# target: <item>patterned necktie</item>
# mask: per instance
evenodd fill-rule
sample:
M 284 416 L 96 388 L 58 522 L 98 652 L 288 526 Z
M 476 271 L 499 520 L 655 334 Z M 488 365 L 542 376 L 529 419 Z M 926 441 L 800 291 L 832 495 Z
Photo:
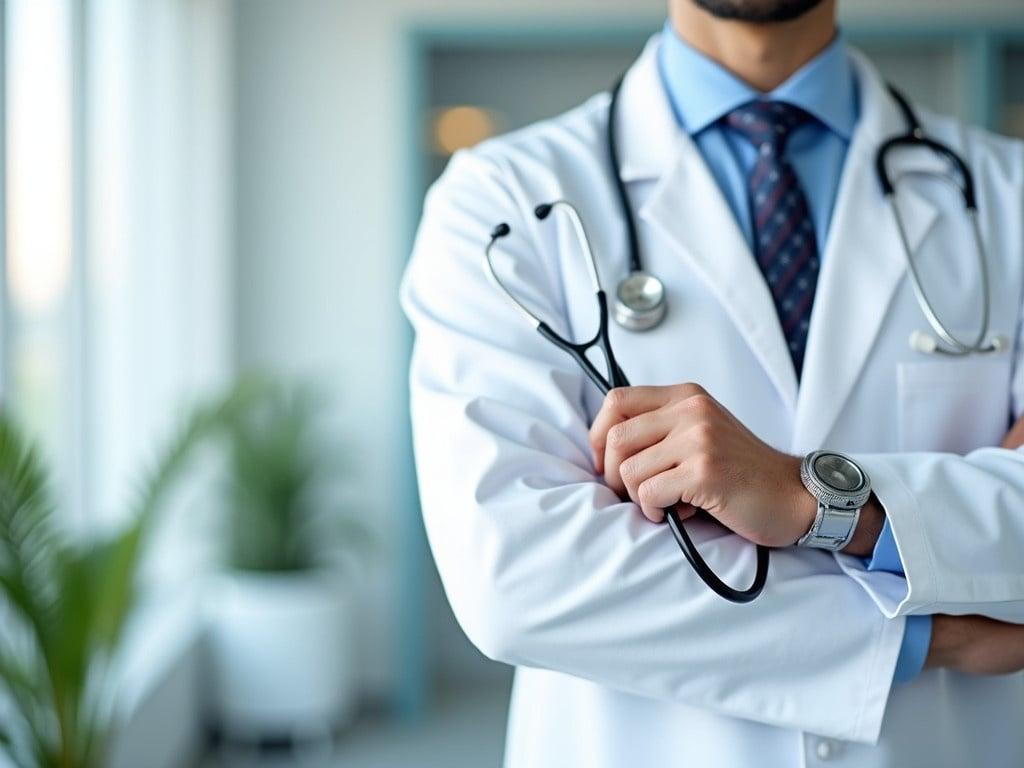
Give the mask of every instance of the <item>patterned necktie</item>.
M 801 373 L 819 266 L 819 257 L 815 231 L 806 198 L 792 167 L 784 156 L 785 145 L 793 129 L 811 120 L 811 116 L 797 107 L 780 102 L 755 101 L 738 108 L 727 114 L 724 121 L 754 145 L 757 151 L 757 159 L 748 179 L 748 191 L 753 222 L 754 254 L 770 289 L 798 378 Z

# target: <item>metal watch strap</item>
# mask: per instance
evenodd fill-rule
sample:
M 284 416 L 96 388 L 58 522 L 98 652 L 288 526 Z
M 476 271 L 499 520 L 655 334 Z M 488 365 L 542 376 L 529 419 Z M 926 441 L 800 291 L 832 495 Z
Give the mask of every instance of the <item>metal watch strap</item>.
M 830 507 L 819 501 L 817 507 L 816 517 L 808 532 L 798 540 L 797 545 L 801 546 L 825 549 L 832 551 L 839 551 L 846 545 L 853 536 L 859 520 L 860 508 L 852 510 Z M 847 535 L 841 537 L 821 534 L 819 532 L 827 516 L 831 521 L 838 520 L 845 520 L 849 522 Z

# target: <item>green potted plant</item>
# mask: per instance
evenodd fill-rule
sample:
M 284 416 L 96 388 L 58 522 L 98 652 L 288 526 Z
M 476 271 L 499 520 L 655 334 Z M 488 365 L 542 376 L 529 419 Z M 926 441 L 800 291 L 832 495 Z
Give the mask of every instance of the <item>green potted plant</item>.
M 166 447 L 146 477 L 125 525 L 113 533 L 91 540 L 73 539 L 63 528 L 50 492 L 50 474 L 34 447 L 16 427 L 8 413 L 0 410 L 0 608 L 4 617 L 0 640 L 0 690 L 7 706 L 0 721 L 0 750 L 20 768 L 93 768 L 102 764 L 112 723 L 114 696 L 109 671 L 135 600 L 135 582 L 144 545 L 166 493 L 186 467 L 193 448 L 223 425 L 240 398 L 233 396 L 220 403 L 197 409 Z
M 317 743 L 330 738 L 352 715 L 355 698 L 354 627 L 349 579 L 339 578 L 339 557 L 366 540 L 362 528 L 347 515 L 333 497 L 336 464 L 317 429 L 321 402 L 309 388 L 274 385 L 267 387 L 262 398 L 238 415 L 230 427 L 224 569 L 211 593 L 210 622 L 214 716 L 227 742 L 246 744 L 283 738 L 297 743 Z

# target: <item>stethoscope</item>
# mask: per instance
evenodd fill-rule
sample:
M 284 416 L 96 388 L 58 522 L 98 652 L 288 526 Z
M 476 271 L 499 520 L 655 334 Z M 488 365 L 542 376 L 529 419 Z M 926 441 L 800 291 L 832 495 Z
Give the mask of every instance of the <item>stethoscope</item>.
M 607 298 L 601 284 L 596 262 L 580 216 L 574 206 L 562 199 L 551 203 L 538 205 L 533 213 L 540 220 L 546 220 L 554 209 L 563 210 L 570 219 L 587 260 L 587 268 L 598 306 L 598 331 L 588 342 L 578 343 L 562 337 L 518 300 L 497 274 L 491 259 L 491 253 L 495 242 L 511 233 L 511 228 L 506 222 L 496 225 L 485 251 L 485 263 L 488 274 L 513 305 L 542 336 L 554 345 L 569 354 L 605 396 L 612 388 L 630 386 L 627 378 L 615 359 L 609 337 L 609 315 Z M 739 603 L 750 602 L 760 594 L 766 582 L 769 560 L 769 550 L 762 545 L 757 545 L 757 563 L 754 581 L 747 590 L 738 590 L 723 582 L 706 563 L 685 530 L 676 510 L 673 506 L 666 510 L 666 520 L 685 557 L 705 584 L 725 599 Z M 603 353 L 607 374 L 603 375 L 586 354 L 596 346 Z
M 916 330 L 909 339 L 913 350 L 955 356 L 995 352 L 1005 348 L 1007 342 L 999 335 L 987 341 L 990 315 L 990 291 L 987 265 L 979 227 L 973 178 L 964 160 L 951 148 L 926 135 L 905 97 L 890 86 L 889 90 L 903 114 L 908 131 L 884 141 L 876 153 L 876 170 L 879 183 L 892 211 L 906 259 L 914 295 L 935 336 Z M 979 332 L 971 344 L 958 339 L 940 320 L 921 284 L 896 199 L 895 181 L 910 176 L 934 175 L 953 185 L 960 193 L 971 226 L 982 282 L 982 314 Z M 518 300 L 497 274 L 490 255 L 496 242 L 512 232 L 507 222 L 495 226 L 485 250 L 485 267 L 491 279 L 540 335 L 570 356 L 605 396 L 614 387 L 628 386 L 628 380 L 616 360 L 610 344 L 608 301 L 600 280 L 596 261 L 579 212 L 569 201 L 561 200 L 538 205 L 533 212 L 538 220 L 545 221 L 556 208 L 568 215 L 587 262 L 587 268 L 598 306 L 598 332 L 587 342 L 577 343 L 561 336 Z M 617 140 L 616 117 L 621 79 L 612 90 L 607 129 L 607 142 L 615 187 L 626 225 L 629 254 L 629 271 L 616 288 L 614 318 L 627 331 L 646 331 L 659 325 L 667 311 L 666 291 L 660 279 L 642 269 L 636 224 L 621 175 Z M 736 603 L 749 603 L 761 593 L 767 580 L 769 549 L 758 544 L 755 576 L 749 588 L 740 591 L 723 582 L 706 563 L 689 537 L 674 506 L 666 510 L 666 520 L 684 556 L 704 583 L 719 596 Z M 895 148 L 925 148 L 948 159 L 951 170 L 944 173 L 908 171 L 894 178 L 890 175 L 885 161 Z M 607 374 L 603 376 L 586 354 L 596 346 L 604 355 Z
M 997 352 L 1006 348 L 1008 343 L 1005 337 L 998 335 L 986 340 L 989 331 L 991 300 L 988 267 L 977 215 L 977 208 L 973 175 L 962 157 L 948 146 L 926 135 L 916 115 L 905 97 L 890 84 L 889 90 L 903 115 L 907 128 L 906 133 L 891 138 L 882 143 L 876 154 L 876 172 L 880 186 L 892 212 L 902 245 L 915 298 L 934 335 L 921 331 L 912 332 L 909 339 L 911 349 L 922 353 L 961 356 Z M 912 257 L 909 241 L 897 203 L 896 183 L 905 177 L 935 177 L 954 187 L 960 194 L 970 227 L 981 280 L 981 318 L 976 336 L 969 342 L 961 340 L 941 321 L 922 285 L 917 267 Z M 946 172 L 906 171 L 894 178 L 889 173 L 886 160 L 893 150 L 901 148 L 924 148 L 948 160 Z

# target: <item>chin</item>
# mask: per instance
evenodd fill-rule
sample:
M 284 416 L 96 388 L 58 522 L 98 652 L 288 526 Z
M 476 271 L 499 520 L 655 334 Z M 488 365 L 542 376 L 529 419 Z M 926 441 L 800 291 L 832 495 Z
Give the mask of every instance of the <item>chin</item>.
M 719 18 L 760 23 L 784 22 L 798 18 L 821 4 L 822 0 L 692 0 L 697 6 Z

